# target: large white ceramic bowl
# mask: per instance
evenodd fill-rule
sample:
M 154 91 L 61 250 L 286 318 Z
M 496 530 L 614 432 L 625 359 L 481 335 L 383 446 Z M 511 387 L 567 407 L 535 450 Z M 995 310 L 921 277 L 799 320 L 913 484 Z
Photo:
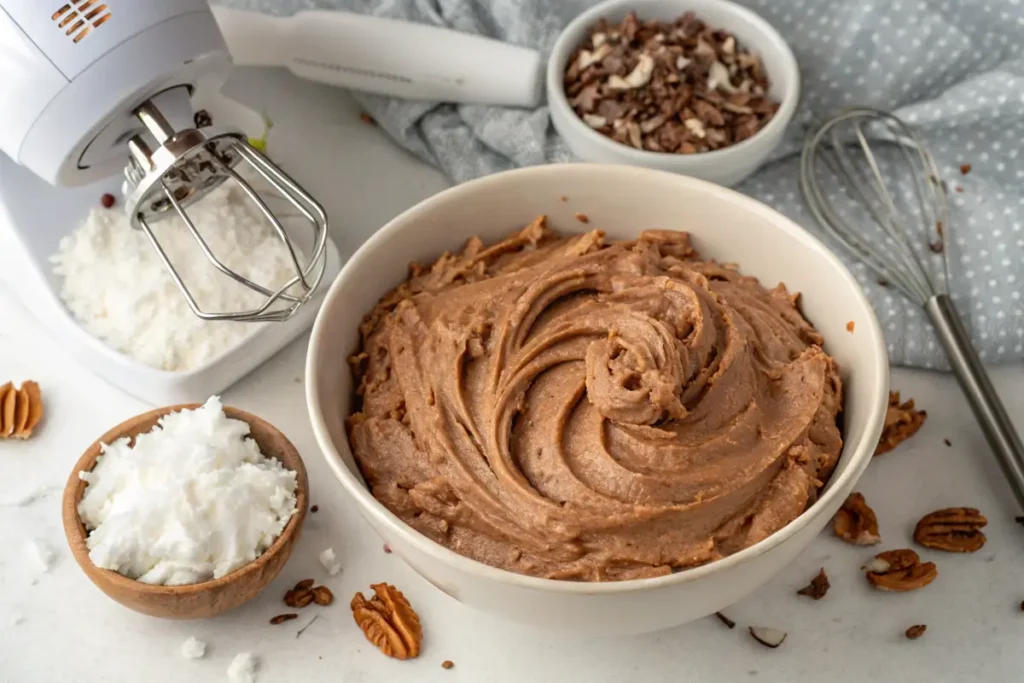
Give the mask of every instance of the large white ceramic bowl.
M 668 173 L 613 165 L 568 164 L 543 166 L 497 174 L 449 189 L 415 206 L 388 223 L 357 251 L 332 285 L 313 328 L 306 368 L 307 400 L 313 429 L 327 462 L 361 513 L 396 553 L 436 587 L 467 605 L 520 622 L 593 634 L 618 634 L 658 630 L 706 616 L 741 599 L 779 571 L 806 547 L 843 502 L 870 461 L 882 429 L 888 395 L 888 362 L 882 336 L 873 312 L 853 277 L 833 254 L 796 224 L 756 200 L 704 181 Z M 826 350 L 838 360 L 845 384 L 844 447 L 840 462 L 821 497 L 802 515 L 768 539 L 717 562 L 657 578 L 605 583 L 567 582 L 530 577 L 493 568 L 454 553 L 414 531 L 373 498 L 362 479 L 347 440 L 344 422 L 353 404 L 353 384 L 346 358 L 358 346 L 361 319 L 387 291 L 405 279 L 410 261 L 429 262 L 445 251 L 459 249 L 468 237 L 479 235 L 486 241 L 496 240 L 544 213 L 555 228 L 566 232 L 599 227 L 615 239 L 635 238 L 642 229 L 686 229 L 703 255 L 738 264 L 769 287 L 781 281 L 803 294 L 802 309 L 826 338 Z M 585 227 L 574 216 L 580 211 L 590 218 Z
M 734 185 L 753 173 L 779 144 L 799 102 L 800 92 L 800 74 L 796 59 L 786 41 L 769 23 L 751 10 L 726 0 L 607 0 L 579 15 L 562 31 L 549 56 L 546 72 L 547 97 L 551 119 L 557 131 L 575 155 L 585 161 L 634 165 L 684 174 L 727 185 Z M 566 67 L 573 52 L 587 37 L 591 27 L 601 18 L 614 22 L 620 21 L 632 10 L 640 20 L 673 21 L 689 10 L 711 26 L 729 31 L 745 47 L 762 58 L 770 83 L 770 93 L 780 104 L 780 108 L 764 128 L 750 138 L 724 149 L 689 155 L 654 152 L 634 148 L 614 141 L 591 128 L 578 117 L 566 96 L 563 83 Z

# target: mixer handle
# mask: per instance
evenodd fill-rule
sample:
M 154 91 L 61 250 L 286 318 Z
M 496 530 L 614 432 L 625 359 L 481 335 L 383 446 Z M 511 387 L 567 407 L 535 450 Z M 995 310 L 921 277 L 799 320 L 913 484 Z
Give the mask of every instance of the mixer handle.
M 212 10 L 235 64 L 243 66 L 284 66 L 298 76 L 331 85 L 407 99 L 536 108 L 541 99 L 544 67 L 538 51 L 440 27 L 338 11 L 304 10 L 285 18 L 213 5 Z
M 990 446 L 995 453 L 1022 510 L 1024 510 L 1024 446 L 991 381 L 949 296 L 943 293 L 930 298 L 925 305 L 925 309 L 934 326 L 940 341 L 945 348 L 952 368 L 985 435 Z

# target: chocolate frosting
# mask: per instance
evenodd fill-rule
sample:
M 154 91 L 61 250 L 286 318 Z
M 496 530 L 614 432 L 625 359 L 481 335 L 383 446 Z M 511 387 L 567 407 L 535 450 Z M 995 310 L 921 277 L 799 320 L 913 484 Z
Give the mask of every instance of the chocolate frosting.
M 600 231 L 560 238 L 540 219 L 490 248 L 474 237 L 460 254 L 446 253 L 428 269 L 412 265 L 410 278 L 386 296 L 364 319 L 361 350 L 350 359 L 358 384 L 357 411 L 349 419 L 350 444 L 375 497 L 412 527 L 454 551 L 496 567 L 547 578 L 599 581 L 655 576 L 716 560 L 757 542 L 786 525 L 804 511 L 833 470 L 840 453 L 841 382 L 836 363 L 821 348 L 822 338 L 803 317 L 783 284 L 770 291 L 730 266 L 701 260 L 684 232 L 646 231 L 636 241 L 608 242 Z

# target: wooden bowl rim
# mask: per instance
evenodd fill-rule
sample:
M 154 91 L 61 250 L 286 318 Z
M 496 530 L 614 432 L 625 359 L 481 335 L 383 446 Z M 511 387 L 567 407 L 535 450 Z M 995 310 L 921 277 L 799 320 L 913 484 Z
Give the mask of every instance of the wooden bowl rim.
M 246 411 L 226 405 L 222 406 L 226 417 L 243 421 L 250 425 L 257 424 L 279 435 L 285 446 L 283 451 L 293 458 L 296 467 L 289 466 L 282 458 L 275 456 L 284 466 L 296 474 L 296 511 L 273 544 L 255 559 L 224 576 L 197 583 L 171 586 L 145 583 L 125 576 L 115 571 L 98 567 L 90 559 L 86 542 L 87 533 L 77 509 L 87 483 L 79 478 L 79 471 L 91 471 L 101 453 L 101 444 L 108 444 L 124 436 L 130 425 L 159 418 L 174 412 L 197 409 L 204 404 L 189 403 L 158 408 L 127 419 L 110 429 L 91 444 L 76 463 L 67 481 L 62 498 L 62 516 L 64 529 L 72 554 L 77 562 L 87 574 L 94 573 L 96 577 L 119 588 L 153 596 L 192 595 L 219 588 L 244 579 L 247 575 L 256 573 L 276 554 L 286 546 L 304 521 L 308 504 L 307 475 L 303 461 L 297 449 L 283 433 L 267 421 Z

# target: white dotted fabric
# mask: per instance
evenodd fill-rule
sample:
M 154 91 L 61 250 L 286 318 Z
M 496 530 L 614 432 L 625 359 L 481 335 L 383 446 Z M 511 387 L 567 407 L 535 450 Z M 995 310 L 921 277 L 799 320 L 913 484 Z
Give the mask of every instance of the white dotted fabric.
M 815 117 L 854 103 L 892 110 L 917 127 L 929 145 L 950 192 L 950 259 L 952 296 L 985 362 L 1024 359 L 1024 307 L 1019 280 L 1024 277 L 1024 78 L 1024 0 L 740 0 L 772 23 L 789 41 L 801 66 L 804 97 L 785 141 L 772 164 L 739 187 L 816 232 L 818 228 L 804 208 L 798 181 L 798 155 L 806 127 Z M 460 181 L 510 168 L 572 159 L 549 125 L 546 108 L 529 111 L 466 105 L 408 103 L 359 93 L 361 103 L 401 145 Z M 548 50 L 562 27 L 581 10 L 595 3 L 588 0 L 219 0 L 225 4 L 285 15 L 301 8 L 338 8 L 442 25 Z M 859 279 L 879 315 L 893 364 L 927 368 L 948 367 L 923 313 L 894 289 L 879 286 L 875 274 L 838 251 Z M 970 174 L 962 177 L 959 168 L 964 162 L 973 165 Z

